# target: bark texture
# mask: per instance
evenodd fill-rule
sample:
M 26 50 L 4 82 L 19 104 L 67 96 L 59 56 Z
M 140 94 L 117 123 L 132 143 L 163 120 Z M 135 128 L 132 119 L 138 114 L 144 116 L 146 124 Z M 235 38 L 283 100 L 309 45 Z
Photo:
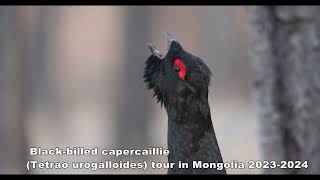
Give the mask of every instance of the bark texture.
M 265 169 L 264 173 L 286 173 L 290 174 L 311 173 L 320 173 L 320 66 L 320 7 L 292 6 L 274 6 L 270 7 L 247 7 L 249 22 L 249 38 L 250 54 L 253 68 L 254 90 L 259 114 L 260 124 L 260 140 L 262 152 L 262 159 L 267 160 L 286 161 L 293 160 L 308 161 L 309 168 L 295 169 L 283 169 L 279 168 L 271 169 Z

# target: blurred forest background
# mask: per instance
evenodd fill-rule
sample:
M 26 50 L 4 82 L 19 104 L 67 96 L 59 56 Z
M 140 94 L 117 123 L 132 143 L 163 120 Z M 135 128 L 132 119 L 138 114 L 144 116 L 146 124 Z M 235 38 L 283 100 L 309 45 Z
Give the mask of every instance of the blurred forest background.
M 61 157 L 57 156 L 29 157 L 29 147 L 41 147 L 45 148 L 64 147 L 136 148 L 140 149 L 150 147 L 166 147 L 167 135 L 167 116 L 165 110 L 152 99 L 152 93 L 146 88 L 142 78 L 144 62 L 150 53 L 145 45 L 151 43 L 164 50 L 167 42 L 162 32 L 172 32 L 185 49 L 201 57 L 213 72 L 213 79 L 210 88 L 210 103 L 213 122 L 224 161 L 236 160 L 242 162 L 260 159 L 257 135 L 257 117 L 251 94 L 251 71 L 248 54 L 247 19 L 245 7 L 195 7 L 187 6 L 134 7 L 99 6 L 81 7 L 44 7 L 20 6 L 18 7 L 0 7 L 0 173 L 25 173 L 25 160 L 54 161 L 106 161 L 108 157 Z M 28 173 L 166 173 L 165 169 L 155 170 L 149 169 L 145 172 L 141 170 L 102 170 L 96 171 L 67 169 L 69 170 L 34 170 Z M 227 173 L 260 173 L 259 169 L 227 169 Z M 148 161 L 166 161 L 165 157 L 150 156 Z M 133 157 L 132 161 L 142 161 L 140 157 Z

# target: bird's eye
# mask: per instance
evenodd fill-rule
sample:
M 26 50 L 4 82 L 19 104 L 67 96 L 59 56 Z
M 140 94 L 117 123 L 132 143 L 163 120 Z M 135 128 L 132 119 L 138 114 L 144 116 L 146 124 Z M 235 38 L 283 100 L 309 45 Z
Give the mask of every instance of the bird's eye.
M 175 65 L 173 68 L 175 72 L 178 72 L 176 73 L 180 72 L 180 67 Z

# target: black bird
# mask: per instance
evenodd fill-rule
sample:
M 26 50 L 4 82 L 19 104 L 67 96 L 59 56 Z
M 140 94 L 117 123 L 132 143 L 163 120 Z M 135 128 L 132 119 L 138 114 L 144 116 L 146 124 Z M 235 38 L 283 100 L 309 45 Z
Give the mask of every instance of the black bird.
M 153 89 L 154 95 L 161 104 L 166 109 L 168 117 L 168 146 L 169 152 L 168 161 L 175 163 L 174 168 L 168 169 L 168 174 L 226 174 L 225 169 L 209 168 L 193 168 L 193 162 L 201 161 L 204 163 L 218 164 L 222 165 L 223 161 L 215 134 L 211 119 L 210 109 L 208 101 L 208 87 L 210 83 L 211 72 L 202 60 L 198 57 L 189 53 L 183 49 L 179 42 L 175 39 L 171 33 L 166 33 L 168 41 L 168 48 L 167 52 L 164 56 L 160 50 L 149 44 L 148 46 L 152 54 L 147 59 L 145 63 L 144 76 L 144 80 L 149 89 Z M 188 168 L 178 168 L 179 161 L 188 163 Z

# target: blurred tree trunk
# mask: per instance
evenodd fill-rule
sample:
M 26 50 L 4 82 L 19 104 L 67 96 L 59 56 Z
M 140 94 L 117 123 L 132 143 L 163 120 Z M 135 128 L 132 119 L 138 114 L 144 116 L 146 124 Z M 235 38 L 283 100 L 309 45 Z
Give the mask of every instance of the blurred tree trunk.
M 17 7 L 1 7 L 0 10 L 0 84 L 0 138 L 0 173 L 25 173 L 25 141 L 25 128 L 23 118 L 23 99 L 21 81 L 22 83 L 22 70 L 20 54 L 20 43 L 17 37 L 17 27 L 18 23 L 17 18 Z
M 8 37 L 11 30 L 11 21 L 14 20 L 14 9 L 9 9 L 1 6 L 0 11 L 0 173 L 6 173 L 8 168 L 7 168 L 9 161 L 8 154 L 9 152 L 8 147 L 9 143 L 8 138 L 8 130 L 7 125 L 9 121 L 7 109 L 8 109 L 7 99 L 8 93 L 8 75 L 9 73 L 8 68 L 8 64 L 7 51 L 9 38 Z
M 320 173 L 320 62 L 320 7 L 307 7 L 303 6 L 299 7 L 273 6 L 275 7 L 248 7 L 250 52 L 252 60 L 254 81 L 254 87 L 260 120 L 260 129 L 261 133 L 260 142 L 264 160 L 271 160 L 282 161 L 295 160 L 308 161 L 309 169 L 265 169 L 265 173 Z
M 49 16 L 51 7 L 20 7 L 18 12 L 19 17 L 18 30 L 18 37 L 20 42 L 21 56 L 21 61 L 23 68 L 23 77 L 24 97 L 25 105 L 28 117 L 30 112 L 34 111 L 36 108 L 43 107 L 48 101 L 49 94 L 50 90 L 48 86 L 48 72 L 47 68 L 48 64 L 47 57 L 47 32 L 49 31 L 46 26 L 48 20 L 50 22 Z
M 23 129 L 22 133 L 21 151 L 23 151 L 23 161 L 29 160 L 29 147 L 32 146 L 32 139 L 28 138 L 30 134 L 28 131 L 28 125 L 32 123 L 32 119 L 35 112 L 43 109 L 48 101 L 48 91 L 49 93 L 48 82 L 47 63 L 46 32 L 45 26 L 48 19 L 48 7 L 17 7 L 17 25 L 16 36 L 18 44 L 15 47 L 20 50 L 18 55 L 19 65 L 19 90 L 21 95 L 20 120 L 20 125 Z M 31 169 L 28 173 L 34 173 Z
M 25 164 L 28 157 L 28 146 L 29 142 L 27 129 L 28 119 L 36 105 L 43 105 L 43 100 L 47 91 L 46 86 L 47 79 L 45 66 L 46 62 L 44 57 L 46 53 L 44 39 L 44 24 L 46 16 L 45 11 L 41 9 L 37 9 L 30 7 L 1 7 L 0 12 L 0 84 L 0 173 L 26 173 Z
M 121 84 L 119 96 L 119 118 L 117 121 L 117 143 L 120 148 L 143 148 L 147 146 L 148 142 L 148 120 L 150 120 L 150 105 L 147 100 L 144 90 L 145 86 L 142 78 L 144 65 L 140 63 L 147 57 L 148 50 L 146 45 L 150 39 L 150 33 L 151 11 L 149 7 L 129 7 L 125 9 L 127 14 L 126 15 L 127 29 L 125 33 L 125 37 L 127 46 L 123 53 L 126 54 L 124 66 L 125 66 L 123 70 L 119 75 L 121 76 L 120 80 Z M 145 42 L 145 44 L 139 44 L 139 42 Z M 140 53 L 142 52 L 146 52 L 146 54 Z

